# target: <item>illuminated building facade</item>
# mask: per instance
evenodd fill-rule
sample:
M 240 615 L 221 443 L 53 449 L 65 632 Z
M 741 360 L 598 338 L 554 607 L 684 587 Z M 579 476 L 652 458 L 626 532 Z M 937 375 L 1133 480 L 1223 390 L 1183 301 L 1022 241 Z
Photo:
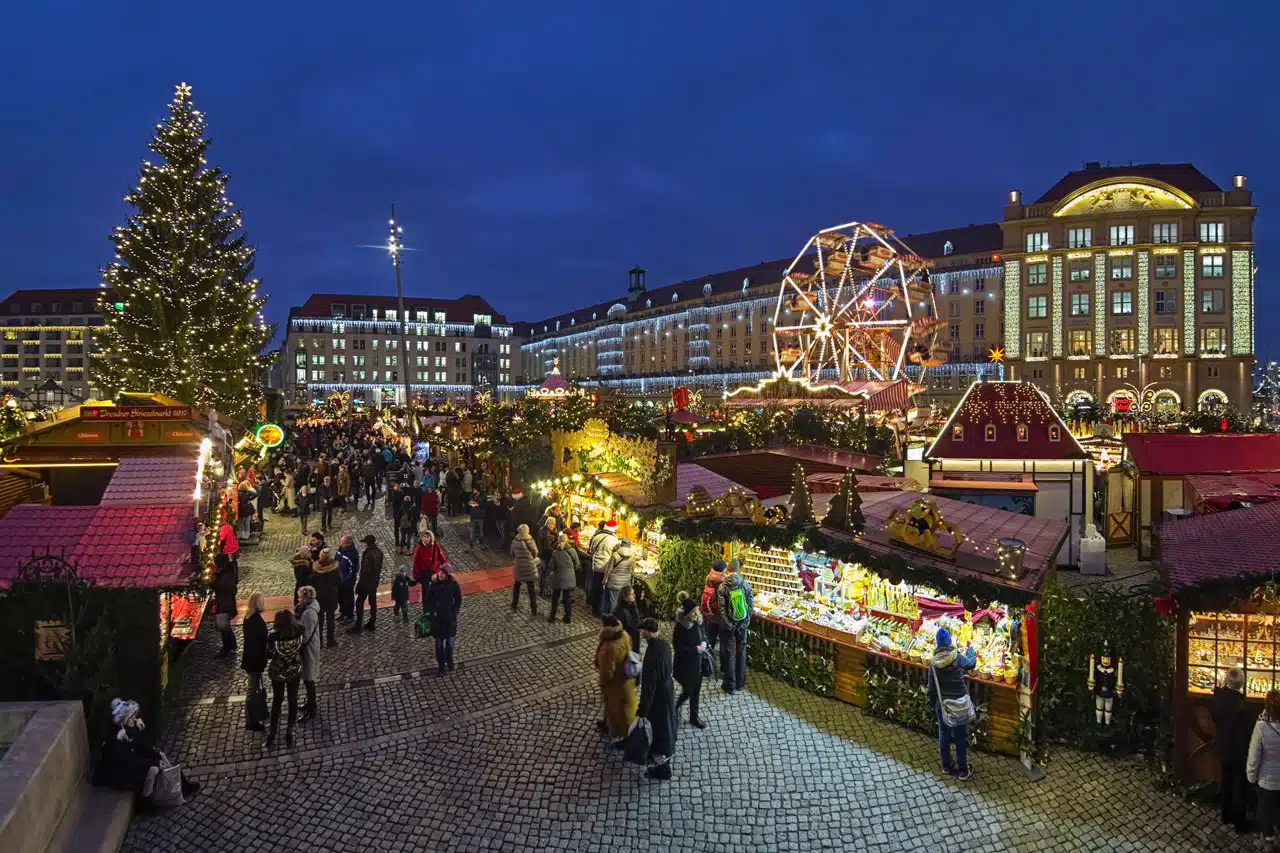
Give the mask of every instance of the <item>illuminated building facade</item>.
M 0 377 L 4 391 L 22 393 L 34 404 L 54 408 L 97 397 L 99 392 L 91 385 L 89 360 L 101 356 L 93 333 L 105 323 L 95 307 L 101 292 L 97 287 L 72 289 L 20 290 L 13 292 L 0 303 L 0 363 Z
M 1031 204 L 1023 204 L 1020 191 L 1010 191 L 1003 219 L 1004 342 L 1012 378 L 1031 380 L 1055 400 L 1089 399 L 1110 410 L 1192 409 L 1229 403 L 1244 411 L 1249 410 L 1254 354 L 1254 205 L 1243 175 L 1235 175 L 1225 191 L 1191 164 L 1152 164 L 1118 167 L 1087 163 L 1083 169 L 1069 173 Z

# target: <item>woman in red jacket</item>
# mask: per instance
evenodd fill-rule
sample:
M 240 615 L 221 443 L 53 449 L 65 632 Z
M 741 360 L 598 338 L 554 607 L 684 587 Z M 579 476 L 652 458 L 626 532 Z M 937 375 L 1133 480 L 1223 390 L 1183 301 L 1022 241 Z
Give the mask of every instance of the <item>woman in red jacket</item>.
M 423 491 L 420 503 L 420 510 L 423 517 L 429 519 L 430 528 L 434 536 L 438 534 L 438 529 L 437 520 L 439 509 L 439 496 L 437 491 L 433 488 L 428 488 Z
M 432 533 L 428 531 L 423 533 L 419 542 L 414 547 L 412 564 L 412 575 L 414 583 L 428 584 L 447 562 L 443 549 Z

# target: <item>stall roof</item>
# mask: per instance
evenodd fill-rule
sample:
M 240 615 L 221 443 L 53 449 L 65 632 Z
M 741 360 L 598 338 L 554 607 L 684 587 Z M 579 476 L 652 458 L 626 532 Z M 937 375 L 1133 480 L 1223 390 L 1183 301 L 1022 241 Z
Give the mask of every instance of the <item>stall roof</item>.
M 124 458 L 113 474 L 100 503 L 104 505 L 144 504 L 149 505 L 182 505 L 190 508 L 192 504 L 197 462 L 191 455 Z
M 1056 557 L 1068 534 L 1069 528 L 1065 521 L 1039 518 L 936 496 L 931 497 L 936 503 L 944 519 L 962 531 L 966 538 L 954 562 L 910 548 L 889 538 L 887 520 L 894 510 L 907 507 L 922 496 L 913 492 L 882 492 L 863 495 L 861 507 L 867 523 L 859 540 L 873 551 L 896 554 L 911 563 L 928 565 L 956 576 L 977 579 L 1030 592 L 1039 591 L 1051 569 L 1055 567 Z M 1025 543 L 1024 576 L 1017 581 L 1006 580 L 983 569 L 996 563 L 996 542 L 1002 538 L 1016 538 Z M 840 532 L 823 529 L 824 534 L 840 537 Z
M 1172 591 L 1216 581 L 1231 581 L 1249 577 L 1269 577 L 1280 573 L 1280 503 L 1269 503 L 1260 506 L 1199 516 L 1165 524 L 1160 527 L 1160 559 Z M 1242 555 L 1243 559 L 1224 559 L 1224 554 L 1233 552 Z
M 922 491 L 922 485 L 913 478 L 884 476 L 865 474 L 856 474 L 857 491 L 861 494 L 889 491 Z M 805 478 L 811 494 L 833 494 L 837 492 L 845 474 L 833 472 L 812 474 Z
M 150 506 L 128 505 L 66 507 L 23 503 L 11 509 L 0 522 L 0 585 L 8 585 L 16 576 L 18 567 L 35 554 L 53 553 L 76 565 L 81 579 L 98 585 L 152 588 L 170 588 L 184 586 L 191 569 L 185 535 L 191 523 L 191 506 Z
M 1280 472 L 1280 433 L 1234 434 L 1172 434 L 1132 433 L 1124 436 L 1125 445 L 1135 466 L 1141 474 L 1171 475 Z
M 713 500 L 722 497 L 730 488 L 735 487 L 752 496 L 756 495 L 755 491 L 732 480 L 695 463 L 683 462 L 677 465 L 676 486 L 676 499 L 667 504 L 677 509 L 686 503 L 689 491 L 696 486 L 702 486 Z
M 1197 514 L 1206 514 L 1230 509 L 1233 503 L 1241 502 L 1257 504 L 1280 500 L 1280 475 L 1261 473 L 1248 475 L 1189 475 L 1184 479 L 1193 496 L 1193 508 Z
M 925 455 L 935 459 L 985 460 L 993 459 L 1034 460 L 1082 459 L 1088 455 L 1041 392 L 1033 384 L 1014 381 L 980 381 L 972 384 Z

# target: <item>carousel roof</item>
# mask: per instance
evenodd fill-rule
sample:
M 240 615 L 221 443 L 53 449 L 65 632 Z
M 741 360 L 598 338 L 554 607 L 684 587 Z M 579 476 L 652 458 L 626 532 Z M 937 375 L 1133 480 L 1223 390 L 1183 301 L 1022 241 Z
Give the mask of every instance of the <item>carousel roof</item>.
M 538 387 L 527 392 L 529 396 L 541 398 L 562 398 L 571 394 L 580 393 L 563 376 L 559 370 L 559 361 L 558 356 L 553 363 L 552 371 Z

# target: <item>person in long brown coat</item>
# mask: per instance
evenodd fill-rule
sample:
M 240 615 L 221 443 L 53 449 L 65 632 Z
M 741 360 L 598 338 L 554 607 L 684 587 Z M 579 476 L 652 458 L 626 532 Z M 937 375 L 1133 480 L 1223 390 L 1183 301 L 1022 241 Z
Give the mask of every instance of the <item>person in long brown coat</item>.
M 627 676 L 624 665 L 632 649 L 630 639 L 615 616 L 607 615 L 602 618 L 602 626 L 594 661 L 604 705 L 604 718 L 603 729 L 612 737 L 614 748 L 621 748 L 632 723 L 635 719 L 638 705 L 637 687 L 634 678 Z

